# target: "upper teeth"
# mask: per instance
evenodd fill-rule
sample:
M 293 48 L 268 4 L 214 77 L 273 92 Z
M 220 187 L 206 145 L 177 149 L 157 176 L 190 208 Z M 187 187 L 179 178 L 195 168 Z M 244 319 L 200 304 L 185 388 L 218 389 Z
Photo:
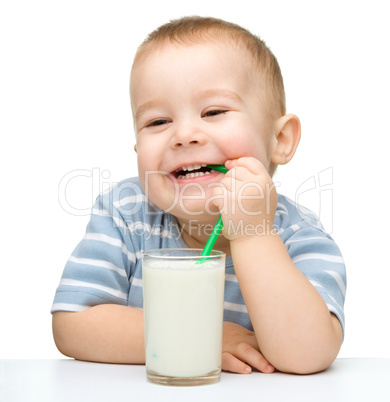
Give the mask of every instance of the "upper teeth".
M 200 169 L 202 167 L 206 167 L 206 164 L 192 164 L 194 165 L 183 166 L 179 169 L 176 170 L 176 172 L 183 171 L 190 171 Z

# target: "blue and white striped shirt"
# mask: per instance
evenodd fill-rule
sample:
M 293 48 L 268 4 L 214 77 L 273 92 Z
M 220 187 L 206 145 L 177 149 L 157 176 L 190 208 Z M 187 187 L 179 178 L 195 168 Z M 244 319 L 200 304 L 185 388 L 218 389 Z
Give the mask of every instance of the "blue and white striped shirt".
M 141 309 L 143 305 L 141 252 L 148 249 L 165 248 L 186 248 L 176 218 L 158 208 L 149 201 L 141 188 L 138 178 L 131 178 L 121 182 L 108 191 L 99 196 L 92 210 L 91 216 L 85 235 L 68 260 L 55 295 L 52 311 L 81 311 L 95 305 L 109 303 L 131 306 Z M 314 214 L 279 194 L 275 220 L 275 228 L 282 239 L 294 264 L 306 277 L 322 296 L 330 311 L 338 317 L 344 331 L 344 305 L 346 286 L 346 275 L 344 262 L 338 247 L 330 236 L 326 234 L 321 224 Z M 226 257 L 224 320 L 234 322 L 247 328 L 253 330 L 235 273 L 232 258 Z

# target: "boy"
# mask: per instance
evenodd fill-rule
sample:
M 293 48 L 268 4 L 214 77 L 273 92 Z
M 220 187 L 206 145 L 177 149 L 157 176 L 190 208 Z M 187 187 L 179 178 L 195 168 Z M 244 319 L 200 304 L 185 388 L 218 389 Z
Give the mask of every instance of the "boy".
M 227 253 L 222 369 L 238 373 L 251 373 L 252 367 L 268 374 L 276 370 L 294 373 L 312 373 L 326 369 L 336 357 L 342 342 L 344 325 L 345 269 L 338 247 L 309 212 L 305 217 L 289 199 L 277 195 L 271 178 L 277 165 L 289 162 L 295 153 L 300 137 L 300 123 L 296 115 L 286 115 L 283 82 L 277 60 L 263 42 L 241 27 L 213 18 L 189 17 L 170 22 L 153 32 L 138 49 L 131 72 L 130 95 L 137 140 L 135 148 L 138 160 L 139 178 L 125 180 L 97 199 L 86 234 L 68 261 L 53 303 L 53 333 L 58 348 L 63 354 L 82 360 L 119 363 L 144 363 L 144 344 L 142 298 L 141 251 L 147 249 L 173 247 L 203 248 L 218 216 L 222 215 L 224 230 L 213 247 Z M 207 168 L 206 164 L 225 164 L 229 172 L 225 175 Z

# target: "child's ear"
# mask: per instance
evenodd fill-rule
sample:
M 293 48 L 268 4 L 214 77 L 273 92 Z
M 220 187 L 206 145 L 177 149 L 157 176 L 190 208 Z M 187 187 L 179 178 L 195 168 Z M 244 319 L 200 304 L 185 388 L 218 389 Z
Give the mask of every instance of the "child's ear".
M 281 165 L 288 163 L 294 155 L 300 140 L 301 134 L 301 127 L 300 122 L 298 117 L 292 114 L 287 115 L 283 116 L 277 120 L 275 128 L 276 128 L 275 133 L 276 146 L 274 148 L 271 157 L 271 161 L 276 164 Z

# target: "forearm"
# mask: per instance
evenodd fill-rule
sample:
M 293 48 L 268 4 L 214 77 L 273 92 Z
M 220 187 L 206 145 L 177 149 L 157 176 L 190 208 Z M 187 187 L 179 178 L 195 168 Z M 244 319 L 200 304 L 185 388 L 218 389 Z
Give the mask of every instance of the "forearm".
M 144 329 L 143 311 L 124 306 L 111 304 L 109 305 L 99 305 L 80 312 L 57 312 L 53 314 L 53 336 L 58 349 L 65 355 L 81 360 L 114 363 L 145 364 Z
M 337 318 L 330 313 L 323 299 L 307 279 L 295 266 L 291 260 L 279 235 L 254 237 L 248 240 L 231 242 L 231 249 L 236 273 L 260 349 L 269 362 L 279 370 L 289 372 L 308 373 L 322 370 L 328 367 L 336 357 L 341 345 L 341 328 Z

